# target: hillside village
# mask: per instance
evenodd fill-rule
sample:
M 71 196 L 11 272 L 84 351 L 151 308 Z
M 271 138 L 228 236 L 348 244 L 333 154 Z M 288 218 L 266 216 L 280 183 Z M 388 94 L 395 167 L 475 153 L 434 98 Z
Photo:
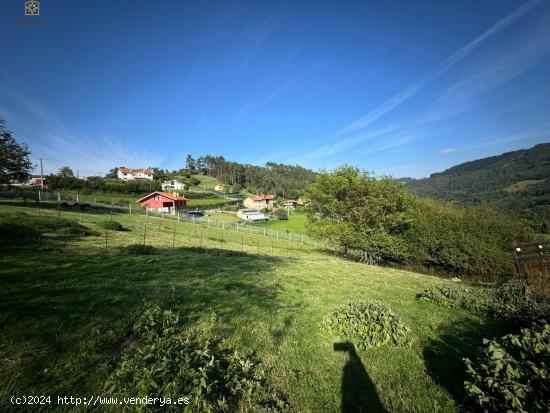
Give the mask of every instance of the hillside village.
M 307 204 L 301 197 L 296 200 L 280 198 L 273 194 L 272 195 L 243 193 L 238 194 L 225 192 L 231 190 L 231 185 L 210 181 L 208 187 L 204 186 L 200 180 L 205 178 L 200 175 L 193 175 L 193 177 L 185 179 L 179 178 L 164 180 L 157 180 L 160 185 L 160 191 L 156 190 L 135 198 L 136 205 L 148 213 L 159 214 L 177 215 L 186 218 L 200 219 L 211 212 L 222 211 L 218 208 L 211 208 L 201 209 L 188 205 L 188 199 L 184 193 L 195 195 L 200 194 L 203 200 L 211 199 L 216 200 L 225 199 L 229 201 L 223 209 L 224 213 L 229 214 L 247 223 L 263 223 L 273 220 L 289 220 L 289 211 L 300 211 Z M 114 181 L 127 182 L 153 183 L 155 174 L 154 170 L 150 168 L 129 168 L 123 166 L 115 168 L 117 174 L 111 174 Z M 15 186 L 49 190 L 48 177 L 34 175 L 24 182 L 12 182 Z M 104 179 L 96 177 L 81 178 L 87 180 Z M 71 176 L 72 179 L 81 179 Z

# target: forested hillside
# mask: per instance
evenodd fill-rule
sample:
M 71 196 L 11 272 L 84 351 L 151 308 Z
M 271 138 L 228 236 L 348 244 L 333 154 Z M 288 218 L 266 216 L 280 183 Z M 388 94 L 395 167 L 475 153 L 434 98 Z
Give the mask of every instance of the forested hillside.
M 186 170 L 191 173 L 197 172 L 206 175 L 212 176 L 216 178 L 220 181 L 231 185 L 235 188 L 241 188 L 246 189 L 252 192 L 258 192 L 283 194 L 283 191 L 287 197 L 298 197 L 304 191 L 307 186 L 315 181 L 316 172 L 297 165 L 288 165 L 269 162 L 262 166 L 243 164 L 226 160 L 223 156 L 216 156 L 206 155 L 195 160 L 188 155 L 187 161 Z
M 473 205 L 488 203 L 506 210 L 515 212 L 531 220 L 535 227 L 547 232 L 550 221 L 550 143 L 543 143 L 530 148 L 506 153 L 461 164 L 448 169 L 440 173 L 434 173 L 429 178 L 419 179 L 405 178 L 401 180 L 406 182 L 412 190 L 420 195 L 431 197 L 438 200 L 455 202 L 462 205 Z

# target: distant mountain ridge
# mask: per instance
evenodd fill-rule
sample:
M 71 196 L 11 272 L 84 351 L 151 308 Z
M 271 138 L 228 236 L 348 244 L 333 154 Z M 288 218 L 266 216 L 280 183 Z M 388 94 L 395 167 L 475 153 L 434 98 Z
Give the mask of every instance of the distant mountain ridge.
M 503 209 L 515 212 L 526 218 L 532 220 L 535 225 L 548 225 L 550 221 L 550 143 L 543 143 L 528 149 L 523 149 L 485 158 L 467 162 L 454 166 L 442 172 L 432 174 L 429 178 L 418 179 L 406 178 L 401 179 L 416 193 L 443 201 L 454 202 L 463 205 L 471 205 L 487 203 L 494 205 Z

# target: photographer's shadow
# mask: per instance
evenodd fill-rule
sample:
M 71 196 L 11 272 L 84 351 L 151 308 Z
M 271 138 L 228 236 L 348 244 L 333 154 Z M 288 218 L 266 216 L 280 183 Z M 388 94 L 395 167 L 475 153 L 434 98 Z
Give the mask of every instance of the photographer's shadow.
M 371 413 L 380 412 L 387 412 L 380 400 L 376 389 L 352 343 L 347 342 L 345 343 L 334 343 L 334 351 L 348 352 L 349 357 L 343 369 L 341 390 L 342 398 L 341 411 L 344 413 L 354 413 L 367 412 Z

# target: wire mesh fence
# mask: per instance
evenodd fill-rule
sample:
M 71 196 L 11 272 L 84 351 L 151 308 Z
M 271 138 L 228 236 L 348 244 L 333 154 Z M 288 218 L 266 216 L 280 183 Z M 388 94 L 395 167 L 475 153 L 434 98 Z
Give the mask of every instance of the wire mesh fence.
M 9 195 L 1 194 L 0 198 L 9 198 L 14 201 L 35 202 L 39 207 L 41 213 L 70 218 L 84 225 L 89 224 L 96 226 L 105 221 L 119 220 L 123 227 L 123 231 L 115 231 L 101 228 L 101 233 L 93 239 L 86 239 L 87 245 L 106 248 L 127 246 L 133 244 L 142 244 L 164 249 L 190 247 L 248 254 L 287 256 L 314 256 L 313 252 L 321 250 L 330 250 L 329 246 L 302 234 L 257 227 L 253 224 L 210 219 L 206 216 L 199 218 L 182 213 L 173 215 L 160 213 L 153 213 L 120 200 L 110 202 L 95 196 L 46 191 L 32 192 L 27 193 L 17 192 Z M 82 241 L 67 239 L 65 243 Z

